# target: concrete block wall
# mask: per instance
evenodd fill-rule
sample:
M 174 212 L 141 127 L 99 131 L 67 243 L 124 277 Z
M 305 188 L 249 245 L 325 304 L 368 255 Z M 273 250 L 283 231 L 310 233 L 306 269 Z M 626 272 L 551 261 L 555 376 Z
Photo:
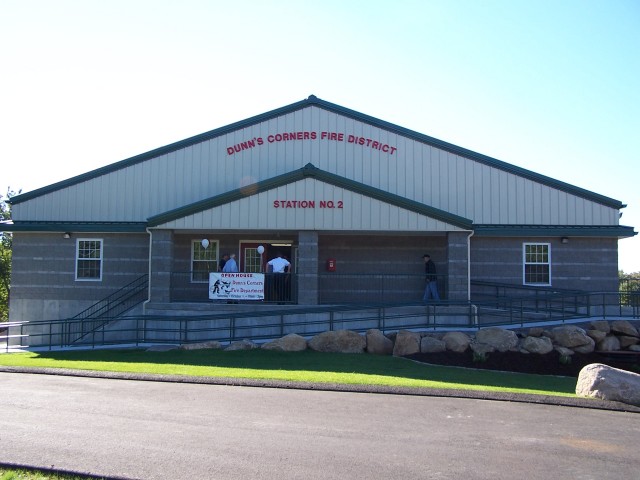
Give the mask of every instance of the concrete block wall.
M 148 273 L 148 234 L 130 234 L 72 233 L 71 238 L 65 240 L 62 233 L 33 233 L 15 232 L 13 238 L 13 248 L 10 311 L 10 321 L 29 321 L 62 319 L 71 317 L 144 274 Z M 103 239 L 103 272 L 101 281 L 75 281 L 76 242 L 78 238 Z
M 523 243 L 549 243 L 551 247 L 551 282 L 553 287 L 565 289 L 576 289 L 592 291 L 618 291 L 618 281 L 617 239 L 571 237 L 564 245 L 559 237 L 535 238 L 519 238 L 479 237 L 473 236 L 471 240 L 471 279 L 523 285 Z

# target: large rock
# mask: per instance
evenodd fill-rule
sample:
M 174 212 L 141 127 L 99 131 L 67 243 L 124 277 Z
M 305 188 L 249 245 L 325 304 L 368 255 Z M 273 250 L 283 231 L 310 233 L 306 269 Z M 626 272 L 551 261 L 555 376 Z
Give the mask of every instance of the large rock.
M 184 344 L 180 346 L 180 349 L 187 350 L 211 349 L 221 349 L 222 347 L 220 341 L 208 341 L 206 342 L 195 343 L 189 344 Z
M 336 331 L 327 331 L 313 337 L 308 343 L 310 349 L 321 352 L 334 353 L 363 353 L 366 346 L 366 341 L 364 337 L 356 332 L 345 330 L 338 330 Z
M 606 320 L 598 320 L 596 321 L 592 321 L 590 324 L 591 328 L 595 330 L 598 330 L 606 334 L 610 333 L 610 325 L 608 321 Z
M 224 350 L 227 351 L 246 350 L 250 350 L 260 348 L 257 344 L 247 339 L 240 341 L 236 341 L 229 344 Z
M 551 332 L 552 334 L 553 341 L 557 344 L 564 347 L 571 348 L 577 347 L 585 345 L 590 345 L 594 341 L 587 334 L 585 330 L 579 327 L 570 325 L 568 326 L 562 326 L 553 328 Z
M 607 335 L 605 338 L 597 343 L 597 349 L 601 351 L 615 351 L 620 350 L 620 342 L 618 338 L 614 335 Z
M 555 350 L 563 357 L 569 357 L 575 354 L 576 353 L 572 350 L 568 348 L 560 346 L 555 346 L 554 349 Z
M 297 334 L 292 333 L 283 337 L 270 342 L 268 342 L 262 345 L 262 349 L 271 350 L 283 351 L 290 352 L 294 352 L 303 351 L 307 349 L 307 343 L 305 339 L 301 336 Z
M 393 350 L 393 356 L 405 356 L 415 354 L 420 352 L 420 347 L 421 337 L 419 333 L 403 330 L 402 330 L 397 333 Z
M 629 322 L 625 320 L 619 320 L 611 322 L 611 331 L 618 334 L 635 337 L 640 337 L 638 330 Z
M 595 351 L 595 342 L 591 337 L 587 337 L 589 341 L 586 344 L 573 347 L 573 349 L 576 353 L 587 354 L 591 353 Z
M 600 330 L 592 329 L 587 331 L 587 335 L 593 339 L 596 343 L 596 344 L 600 342 L 606 338 L 607 335 L 608 334 Z
M 619 335 L 618 338 L 620 342 L 620 349 L 626 349 L 631 346 L 639 343 L 640 339 L 636 337 L 627 336 L 623 335 Z
M 541 337 L 543 335 L 544 331 L 545 330 L 541 327 L 533 327 L 529 329 L 527 336 L 537 337 Z
M 422 337 L 420 345 L 420 353 L 435 353 L 442 352 L 446 351 L 446 344 L 444 341 L 434 337 L 426 336 Z
M 466 334 L 462 332 L 448 332 L 443 336 L 442 340 L 445 342 L 447 350 L 459 353 L 465 352 L 468 349 L 471 342 L 471 338 Z
M 581 396 L 597 398 L 610 401 L 616 401 L 632 405 L 640 406 L 640 375 L 620 369 L 613 368 L 603 364 L 591 364 L 586 366 L 580 371 L 576 387 L 576 395 Z
M 479 330 L 476 335 L 476 341 L 477 343 L 490 345 L 500 352 L 504 352 L 515 349 L 518 344 L 518 338 L 515 332 L 495 327 L 492 327 Z
M 487 355 L 488 353 L 495 352 L 496 348 L 493 346 L 488 344 L 476 342 L 475 340 L 470 343 L 469 347 L 476 355 L 483 356 Z
M 391 355 L 393 351 L 393 341 L 385 336 L 380 330 L 376 329 L 371 329 L 366 332 L 366 351 L 371 354 L 384 355 Z
M 532 353 L 541 354 L 547 354 L 553 350 L 553 344 L 550 338 L 546 337 L 534 337 L 528 336 L 522 341 L 521 347 L 528 352 Z

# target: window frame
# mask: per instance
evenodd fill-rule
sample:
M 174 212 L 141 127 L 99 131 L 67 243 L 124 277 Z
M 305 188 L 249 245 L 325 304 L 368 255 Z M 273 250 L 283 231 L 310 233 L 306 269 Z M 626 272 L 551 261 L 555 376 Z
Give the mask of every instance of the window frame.
M 522 281 L 524 286 L 552 286 L 552 260 L 551 243 L 547 242 L 524 242 L 522 248 Z M 527 265 L 539 265 L 546 266 L 548 270 L 547 272 L 548 280 L 546 283 L 540 282 L 527 282 Z M 541 247 L 546 247 L 546 252 L 547 262 L 527 262 L 527 248 L 532 246 Z
M 78 238 L 76 241 L 75 266 L 75 281 L 82 282 L 101 282 L 103 278 L 104 254 L 104 239 L 100 238 Z M 79 267 L 82 261 L 99 261 L 99 273 L 98 277 L 79 277 Z M 80 258 L 80 246 L 81 242 L 96 242 L 99 246 L 99 258 Z
M 213 269 L 209 269 L 209 272 L 217 272 L 220 256 L 219 245 L 219 241 L 215 239 L 209 239 L 209 245 L 205 251 L 215 247 L 215 258 L 206 260 L 196 260 L 194 257 L 196 249 L 195 248 L 196 244 L 201 245 L 203 238 L 198 239 L 191 239 L 190 266 L 190 283 L 209 283 L 209 276 L 205 279 L 199 279 L 195 278 L 195 274 L 201 272 L 194 270 L 195 262 L 200 262 L 204 263 L 209 262 L 213 263 Z

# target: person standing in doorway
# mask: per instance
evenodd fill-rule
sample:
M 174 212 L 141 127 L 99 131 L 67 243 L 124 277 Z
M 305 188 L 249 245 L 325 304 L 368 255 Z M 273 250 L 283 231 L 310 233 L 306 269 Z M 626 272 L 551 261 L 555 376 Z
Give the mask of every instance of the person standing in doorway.
M 437 301 L 441 300 L 438 293 L 437 280 L 437 273 L 435 263 L 431 259 L 430 254 L 424 254 L 423 258 L 425 266 L 425 280 L 426 284 L 424 293 L 423 297 L 423 301 L 426 303 L 432 298 Z
M 273 297 L 280 303 L 284 301 L 287 296 L 285 289 L 288 286 L 286 281 L 288 269 L 291 264 L 286 258 L 283 258 L 282 253 L 278 252 L 276 257 L 267 262 L 267 267 L 273 274 Z

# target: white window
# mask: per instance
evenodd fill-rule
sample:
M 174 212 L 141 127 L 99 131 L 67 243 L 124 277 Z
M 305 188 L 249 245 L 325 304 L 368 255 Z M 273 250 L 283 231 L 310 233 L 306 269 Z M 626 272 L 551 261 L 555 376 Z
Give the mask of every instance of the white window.
M 523 283 L 526 285 L 551 285 L 551 259 L 550 244 L 546 243 L 525 243 L 523 246 Z
M 192 249 L 191 262 L 192 266 L 191 271 L 191 281 L 197 283 L 209 281 L 209 273 L 218 271 L 217 263 L 218 261 L 218 242 L 213 240 L 207 240 L 206 242 L 201 239 L 197 240 L 192 240 Z
M 76 281 L 101 281 L 102 277 L 103 253 L 103 241 L 100 239 L 77 239 L 76 246 Z

